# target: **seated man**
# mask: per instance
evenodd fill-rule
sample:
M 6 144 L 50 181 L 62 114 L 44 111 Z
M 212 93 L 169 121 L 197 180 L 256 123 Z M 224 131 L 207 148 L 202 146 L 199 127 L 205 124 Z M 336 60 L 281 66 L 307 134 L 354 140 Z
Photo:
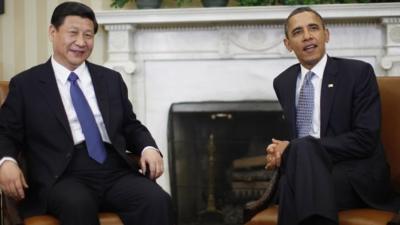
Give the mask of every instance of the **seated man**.
M 149 131 L 137 120 L 127 96 L 127 90 L 120 73 L 86 61 L 93 49 L 94 39 L 98 26 L 94 13 L 88 6 L 77 2 L 64 2 L 56 7 L 52 16 L 48 34 L 53 45 L 53 56 L 46 62 L 23 72 L 10 79 L 9 94 L 0 111 L 0 187 L 5 194 L 19 200 L 19 211 L 23 217 L 44 214 L 51 214 L 58 218 L 62 225 L 99 225 L 98 212 L 104 210 L 117 212 L 124 224 L 156 225 L 172 224 L 171 199 L 153 180 L 163 174 L 163 159 Z M 20 151 L 26 156 L 27 174 L 23 174 L 15 160 Z M 138 173 L 139 169 L 126 154 L 127 150 L 141 155 L 140 163 L 143 174 Z
M 321 16 L 309 7 L 302 7 L 294 10 L 288 17 L 285 24 L 285 36 L 284 43 L 287 49 L 294 52 L 299 62 L 281 73 L 274 81 L 274 88 L 291 131 L 291 141 L 273 139 L 271 144 L 267 148 L 267 168 L 278 168 L 280 176 L 278 190 L 278 202 L 279 206 L 278 225 L 317 225 L 338 224 L 338 210 L 367 207 L 391 210 L 398 208 L 395 202 L 389 203 L 391 196 L 389 172 L 380 138 L 380 99 L 375 75 L 372 66 L 362 61 L 331 57 L 326 54 L 325 44 L 329 41 L 329 33 Z

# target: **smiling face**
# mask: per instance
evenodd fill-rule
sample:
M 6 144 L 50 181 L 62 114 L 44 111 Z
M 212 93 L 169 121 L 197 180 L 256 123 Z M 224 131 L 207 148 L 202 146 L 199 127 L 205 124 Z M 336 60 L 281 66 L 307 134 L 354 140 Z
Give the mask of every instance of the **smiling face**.
M 321 19 L 317 15 L 312 12 L 302 12 L 293 16 L 288 20 L 287 27 L 287 36 L 284 41 L 286 47 L 289 51 L 293 51 L 301 64 L 308 69 L 312 69 L 320 60 L 324 55 L 326 51 L 325 47 L 325 43 L 328 43 L 329 39 L 329 31 L 325 28 Z
M 60 25 L 57 29 L 54 25 L 50 25 L 49 29 L 49 33 L 50 39 L 53 44 L 53 56 L 56 61 L 68 69 L 72 71 L 76 69 L 80 65 L 89 57 L 92 51 L 94 42 L 94 24 L 92 20 L 78 16 L 66 16 L 61 26 Z

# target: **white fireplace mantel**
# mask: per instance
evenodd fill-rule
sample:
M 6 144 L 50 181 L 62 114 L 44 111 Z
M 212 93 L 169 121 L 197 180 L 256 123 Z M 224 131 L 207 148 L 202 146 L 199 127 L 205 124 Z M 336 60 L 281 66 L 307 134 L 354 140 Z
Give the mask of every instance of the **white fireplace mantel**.
M 123 24 L 127 23 L 134 24 L 157 24 L 180 23 L 196 23 L 219 22 L 227 22 L 238 21 L 242 22 L 255 21 L 269 21 L 284 20 L 292 10 L 298 6 L 265 6 L 263 7 L 233 7 L 211 8 L 187 8 L 136 10 L 124 10 L 100 11 L 96 12 L 97 17 L 99 24 Z M 325 19 L 357 19 L 391 17 L 395 17 L 400 16 L 400 3 L 377 3 L 373 4 L 341 4 L 319 5 L 313 5 L 312 8 L 319 12 Z
M 288 52 L 282 43 L 283 37 L 283 21 L 296 6 L 272 6 L 267 7 L 188 8 L 147 10 L 113 10 L 96 12 L 98 22 L 105 28 L 108 37 L 106 66 L 120 71 L 126 82 L 129 90 L 129 95 L 139 119 L 149 128 L 164 155 L 166 173 L 157 181 L 165 190 L 170 191 L 168 160 L 168 151 L 167 128 L 169 107 L 176 102 L 268 100 L 276 100 L 271 81 L 283 70 L 297 61 L 294 55 Z M 330 41 L 327 46 L 328 54 L 332 56 L 355 58 L 369 62 L 374 68 L 377 75 L 400 75 L 400 3 L 378 3 L 370 4 L 318 5 L 311 6 L 325 18 L 330 32 Z

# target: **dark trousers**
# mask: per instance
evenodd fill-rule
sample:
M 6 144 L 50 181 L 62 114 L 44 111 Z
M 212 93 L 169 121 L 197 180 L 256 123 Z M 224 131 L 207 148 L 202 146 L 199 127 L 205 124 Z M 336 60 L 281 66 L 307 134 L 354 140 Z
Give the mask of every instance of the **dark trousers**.
M 279 203 L 278 225 L 294 225 L 298 224 L 305 225 L 322 225 L 338 224 L 338 210 L 344 208 L 352 208 L 363 204 L 352 189 L 350 184 L 342 184 L 346 180 L 341 178 L 344 174 L 337 174 L 327 152 L 321 147 L 317 139 L 310 137 L 307 137 L 293 140 L 285 151 L 280 169 L 279 192 Z M 340 193 L 335 197 L 336 191 L 343 191 L 347 192 L 345 196 L 354 196 L 354 199 L 344 201 L 340 200 Z M 336 190 L 340 187 L 342 190 Z
M 49 213 L 55 215 L 60 221 L 62 225 L 99 225 L 98 212 L 103 211 L 112 211 L 118 214 L 125 225 L 167 225 L 172 224 L 172 209 L 170 196 L 158 185 L 136 171 L 132 170 L 110 146 L 107 147 L 107 159 L 103 164 L 99 164 L 88 156 L 86 148 L 83 144 L 75 149 L 74 155 L 66 171 L 49 192 L 47 206 Z

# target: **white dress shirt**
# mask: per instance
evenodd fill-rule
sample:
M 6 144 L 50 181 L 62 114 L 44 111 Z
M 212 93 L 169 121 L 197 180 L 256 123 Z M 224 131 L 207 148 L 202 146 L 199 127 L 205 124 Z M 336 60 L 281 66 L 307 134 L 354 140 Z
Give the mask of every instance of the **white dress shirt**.
M 58 88 L 68 120 L 71 130 L 75 146 L 85 140 L 82 130 L 81 126 L 77 117 L 72 101 L 70 93 L 70 89 L 71 83 L 67 80 L 71 72 L 74 72 L 79 78 L 77 82 L 85 97 L 91 109 L 94 116 L 102 138 L 103 142 L 111 143 L 106 130 L 101 113 L 99 109 L 92 81 L 87 67 L 85 62 L 73 71 L 70 71 L 66 68 L 54 60 L 53 56 L 51 60 Z
M 310 135 L 316 138 L 320 138 L 320 123 L 321 125 L 320 116 L 320 109 L 321 91 L 323 76 L 327 61 L 327 55 L 325 54 L 322 58 L 311 70 L 315 75 L 312 77 L 311 81 L 313 85 L 314 89 L 314 105 L 312 123 L 312 128 L 309 134 Z M 301 72 L 298 77 L 297 79 L 296 90 L 296 107 L 297 107 L 300 91 L 302 85 L 305 78 L 305 74 L 310 71 L 300 64 L 301 66 Z

